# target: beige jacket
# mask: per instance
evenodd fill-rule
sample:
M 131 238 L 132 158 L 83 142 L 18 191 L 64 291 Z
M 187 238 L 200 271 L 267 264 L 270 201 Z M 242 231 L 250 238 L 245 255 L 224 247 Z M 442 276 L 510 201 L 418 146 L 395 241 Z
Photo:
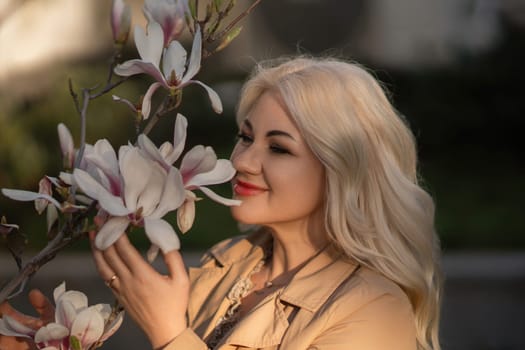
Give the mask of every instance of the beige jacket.
M 217 350 L 252 349 L 275 350 L 416 350 L 416 342 L 414 318 L 410 303 L 406 295 L 396 284 L 377 273 L 344 260 L 340 254 L 329 248 L 309 262 L 297 273 L 289 284 L 263 300 L 247 314 L 216 348 Z M 268 244 L 269 234 L 257 234 L 244 238 L 238 238 L 220 243 L 204 256 L 202 268 L 190 268 L 189 274 L 192 284 L 188 314 L 189 328 L 171 342 L 165 350 L 207 350 L 204 340 L 212 331 L 218 320 L 226 311 L 230 303 L 226 296 L 237 280 L 246 276 L 263 256 L 261 245 Z

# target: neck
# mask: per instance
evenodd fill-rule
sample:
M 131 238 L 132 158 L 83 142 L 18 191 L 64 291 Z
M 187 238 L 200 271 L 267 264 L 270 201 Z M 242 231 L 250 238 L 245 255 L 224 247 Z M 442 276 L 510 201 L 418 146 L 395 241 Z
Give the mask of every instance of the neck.
M 321 251 L 328 244 L 328 239 L 322 230 L 285 230 L 282 228 L 272 227 L 271 230 L 273 238 L 273 253 L 271 259 L 268 263 L 269 274 L 268 279 L 271 280 L 277 276 L 293 271 L 304 264 Z

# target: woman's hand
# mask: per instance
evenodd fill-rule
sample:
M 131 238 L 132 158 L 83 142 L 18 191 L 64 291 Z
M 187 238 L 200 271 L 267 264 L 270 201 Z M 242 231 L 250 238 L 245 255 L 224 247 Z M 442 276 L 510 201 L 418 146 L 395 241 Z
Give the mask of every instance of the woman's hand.
M 148 336 L 153 348 L 158 348 L 168 343 L 187 328 L 186 313 L 189 294 L 189 280 L 182 257 L 178 251 L 172 251 L 164 255 L 164 260 L 168 268 L 168 275 L 159 274 L 141 255 L 131 243 L 124 233 L 115 244 L 103 251 L 98 250 L 94 245 L 95 232 L 90 232 L 90 238 L 94 259 L 99 273 L 106 282 L 127 312 Z
M 39 317 L 34 317 L 23 314 L 13 308 L 6 302 L 0 304 L 0 316 L 7 315 L 13 318 L 24 325 L 28 327 L 36 330 L 48 323 L 54 320 L 54 308 L 50 301 L 38 290 L 34 289 L 29 294 L 29 300 L 31 304 L 35 309 L 39 315 Z M 30 340 L 26 338 L 6 336 L 0 335 L 0 350 L 21 350 L 36 349 L 34 343 Z

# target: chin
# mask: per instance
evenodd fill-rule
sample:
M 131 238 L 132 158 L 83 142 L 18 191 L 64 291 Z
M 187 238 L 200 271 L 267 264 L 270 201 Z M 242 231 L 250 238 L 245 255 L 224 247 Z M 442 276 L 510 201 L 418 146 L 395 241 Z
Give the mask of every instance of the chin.
M 256 211 L 248 209 L 241 204 L 240 206 L 235 206 L 229 207 L 233 218 L 238 222 L 243 225 L 261 225 L 260 215 L 257 215 Z

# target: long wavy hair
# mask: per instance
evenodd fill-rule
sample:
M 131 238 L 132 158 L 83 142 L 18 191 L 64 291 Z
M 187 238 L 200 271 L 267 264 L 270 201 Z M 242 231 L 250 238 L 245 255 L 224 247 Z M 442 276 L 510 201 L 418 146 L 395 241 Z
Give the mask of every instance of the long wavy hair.
M 415 139 L 403 117 L 395 111 L 377 80 L 361 66 L 333 58 L 317 58 L 298 57 L 259 64 L 243 88 L 237 112 L 237 120 L 240 125 L 262 93 L 269 91 L 276 93 L 282 100 L 310 148 L 325 166 L 326 174 L 325 225 L 330 240 L 349 257 L 379 272 L 399 285 L 409 297 L 415 315 L 418 349 L 440 350 L 438 334 L 441 292 L 441 281 L 439 244 L 434 226 L 434 204 L 429 194 L 418 185 L 417 162 Z

